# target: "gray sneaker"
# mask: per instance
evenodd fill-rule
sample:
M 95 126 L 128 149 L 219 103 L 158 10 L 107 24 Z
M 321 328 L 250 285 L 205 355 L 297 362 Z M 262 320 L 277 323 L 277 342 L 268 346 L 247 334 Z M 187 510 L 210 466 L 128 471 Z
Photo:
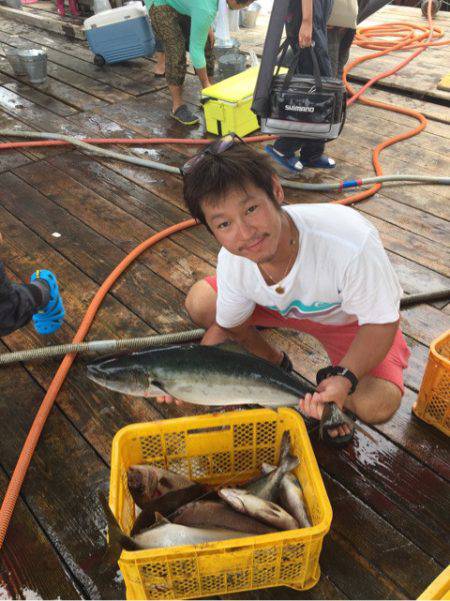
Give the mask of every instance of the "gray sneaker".
M 184 125 L 193 125 L 198 124 L 200 120 L 198 116 L 194 113 L 190 111 L 186 104 L 182 104 L 175 112 L 172 112 L 172 117 L 179 122 Z

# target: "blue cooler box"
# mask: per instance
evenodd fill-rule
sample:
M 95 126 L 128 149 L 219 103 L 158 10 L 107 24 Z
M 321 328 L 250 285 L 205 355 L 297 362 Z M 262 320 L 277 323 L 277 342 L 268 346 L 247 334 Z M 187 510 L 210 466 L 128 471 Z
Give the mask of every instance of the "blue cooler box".
M 99 66 L 109 63 L 115 63 L 135 58 L 153 55 L 155 47 L 155 39 L 148 18 L 146 10 L 140 1 L 136 1 L 124 6 L 100 12 L 84 21 L 84 28 L 89 46 L 94 55 L 94 63 Z

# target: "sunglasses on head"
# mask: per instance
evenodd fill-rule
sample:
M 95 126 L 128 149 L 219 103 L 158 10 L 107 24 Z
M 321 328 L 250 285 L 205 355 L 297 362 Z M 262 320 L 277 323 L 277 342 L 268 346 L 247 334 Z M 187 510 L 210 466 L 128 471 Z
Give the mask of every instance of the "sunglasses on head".
M 216 140 L 206 147 L 206 149 L 197 154 L 188 160 L 180 169 L 181 174 L 183 177 L 191 172 L 205 157 L 208 154 L 218 156 L 239 142 L 245 143 L 243 139 L 234 133 L 230 133 L 217 140 Z

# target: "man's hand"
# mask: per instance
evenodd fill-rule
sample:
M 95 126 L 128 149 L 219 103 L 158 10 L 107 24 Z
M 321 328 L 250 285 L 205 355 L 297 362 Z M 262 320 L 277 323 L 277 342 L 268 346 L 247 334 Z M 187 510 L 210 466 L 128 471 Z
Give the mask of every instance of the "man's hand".
M 312 394 L 309 393 L 305 395 L 305 398 L 300 400 L 299 405 L 300 410 L 309 416 L 316 419 L 320 419 L 322 415 L 325 403 L 330 402 L 334 402 L 341 410 L 343 408 L 351 387 L 351 384 L 347 378 L 340 376 L 333 376 L 322 381 L 317 387 L 317 391 Z
M 303 20 L 300 27 L 298 41 L 299 39 L 299 44 L 300 48 L 310 47 L 312 43 L 312 21 Z

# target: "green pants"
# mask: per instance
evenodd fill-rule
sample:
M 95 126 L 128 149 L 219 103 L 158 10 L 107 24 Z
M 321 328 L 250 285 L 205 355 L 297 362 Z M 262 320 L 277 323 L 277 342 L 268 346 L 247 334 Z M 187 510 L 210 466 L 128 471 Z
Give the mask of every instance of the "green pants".
M 151 23 L 157 37 L 163 43 L 165 54 L 165 76 L 168 84 L 180 86 L 184 83 L 186 72 L 186 52 L 189 47 L 190 23 L 190 17 L 181 14 L 171 7 L 167 5 L 155 6 L 154 4 L 150 9 L 150 13 Z M 214 58 L 213 49 L 208 37 L 205 47 L 206 68 L 209 76 L 214 75 Z

